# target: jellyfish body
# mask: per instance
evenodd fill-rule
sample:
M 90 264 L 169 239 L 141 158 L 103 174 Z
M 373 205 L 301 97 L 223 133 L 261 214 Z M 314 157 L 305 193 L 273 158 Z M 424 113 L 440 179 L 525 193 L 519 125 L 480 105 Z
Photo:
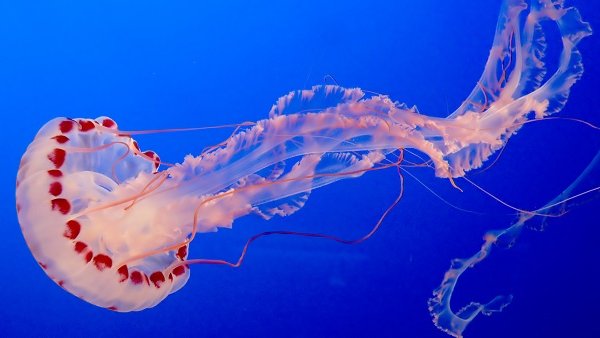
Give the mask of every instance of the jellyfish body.
M 143 249 L 139 245 L 170 234 L 158 234 L 159 228 L 150 229 L 148 220 L 156 216 L 160 206 L 149 206 L 149 210 L 131 210 L 132 214 L 124 212 L 123 208 L 110 208 L 88 213 L 94 207 L 132 193 L 137 188 L 131 185 L 136 177 L 139 183 L 143 177 L 151 178 L 157 168 L 152 160 L 156 155 L 152 152 L 141 153 L 132 139 L 113 132 L 117 127 L 115 122 L 107 117 L 94 120 L 53 119 L 41 129 L 23 157 L 17 179 L 17 208 L 23 233 L 33 255 L 51 279 L 73 294 L 94 304 L 116 310 L 150 307 L 185 284 L 189 274 L 185 266 L 169 268 L 173 262 L 185 259 L 187 252 L 186 246 L 167 254 L 142 261 L 132 266 L 118 264 L 123 255 Z M 130 182 L 121 186 L 118 182 Z M 119 165 L 113 166 L 117 159 Z
M 492 50 L 480 81 L 463 105 L 447 118 L 429 117 L 386 96 L 369 94 L 357 88 L 350 89 L 329 85 L 291 92 L 277 100 L 266 119 L 244 126 L 221 144 L 211 147 L 196 157 L 189 155 L 180 163 L 158 172 L 160 161 L 155 153 L 142 151 L 128 133 L 119 130 L 114 120 L 104 117 L 95 120 L 58 118 L 47 123 L 39 132 L 23 156 L 17 179 L 17 210 L 23 233 L 33 255 L 48 275 L 69 292 L 93 304 L 119 311 L 141 310 L 153 306 L 184 285 L 190 275 L 186 262 L 188 245 L 196 233 L 214 231 L 219 227 L 231 227 L 236 218 L 255 212 L 264 218 L 290 215 L 302 207 L 312 190 L 342 179 L 358 177 L 373 169 L 385 167 L 390 155 L 399 149 L 414 149 L 428 157 L 438 177 L 453 178 L 479 167 L 528 120 L 540 119 L 561 109 L 573 84 L 582 74 L 581 58 L 575 44 L 592 32 L 574 8 L 564 9 L 560 3 L 547 0 L 532 0 L 528 13 L 525 1 L 506 0 L 501 13 Z M 542 19 L 557 22 L 562 36 L 563 48 L 556 73 L 546 79 L 543 58 L 543 32 L 539 23 Z

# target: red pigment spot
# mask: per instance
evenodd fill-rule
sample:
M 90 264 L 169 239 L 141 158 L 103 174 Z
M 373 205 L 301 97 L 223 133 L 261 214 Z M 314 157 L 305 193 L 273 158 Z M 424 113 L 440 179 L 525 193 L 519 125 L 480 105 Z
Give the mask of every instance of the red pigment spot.
M 21 209 L 21 207 L 19 203 L 16 204 L 17 213 L 19 213 Z
M 68 200 L 62 198 L 52 199 L 51 202 L 52 210 L 56 210 L 63 214 L 67 214 L 70 210 L 70 204 Z
M 185 272 L 185 266 L 181 265 L 173 269 L 172 273 L 174 274 L 172 275 L 178 276 L 183 275 Z
M 71 220 L 66 223 L 66 228 L 64 233 L 63 234 L 64 237 L 71 239 L 75 239 L 79 235 L 81 228 L 81 226 L 79 222 L 75 220 Z
M 153 151 L 144 151 L 146 152 L 142 153 L 154 162 L 154 169 L 157 170 L 160 164 L 160 159 L 158 155 Z
M 51 169 L 53 170 L 48 170 L 48 174 L 53 177 L 60 177 L 62 176 L 62 172 L 61 171 L 56 169 Z
M 111 119 L 107 118 L 102 121 L 102 125 L 105 127 L 110 128 L 114 127 L 117 124 Z
M 58 282 L 57 280 L 57 283 L 59 286 L 64 288 L 64 281 L 63 280 L 59 280 Z
M 81 242 L 76 242 L 74 248 L 77 253 L 82 253 L 87 247 L 87 245 L 85 243 Z
M 107 307 L 108 310 L 117 311 L 117 307 L 115 306 L 114 306 Z
M 126 265 L 122 265 L 117 271 L 119 273 L 120 277 L 120 278 L 119 282 L 123 282 L 128 279 L 129 275 L 128 269 Z
M 66 154 L 65 150 L 57 148 L 55 148 L 47 157 L 54 165 L 57 169 L 61 167 L 64 163 L 66 155 Z
M 59 136 L 52 137 L 52 139 L 56 140 L 59 144 L 63 144 L 70 140 L 69 139 L 69 138 L 63 135 L 59 135 Z
M 142 275 L 147 285 L 150 285 L 150 282 L 148 276 L 144 273 L 142 273 Z
M 137 142 L 138 141 L 133 140 L 132 143 L 135 149 L 139 152 L 140 150 L 139 146 Z
M 80 130 L 84 132 L 94 129 L 95 125 L 93 121 L 87 120 L 79 120 L 78 122 L 80 127 L 79 128 Z
M 84 253 L 86 250 L 88 246 L 85 243 L 81 242 L 76 242 L 74 248 L 77 253 Z M 91 261 L 93 257 L 93 253 L 91 250 L 87 250 L 86 256 L 84 258 L 86 262 L 86 263 Z
M 165 282 L 165 278 L 162 272 L 158 271 L 156 271 L 150 275 L 150 281 L 154 284 L 156 288 L 160 288 L 161 284 Z
M 49 189 L 49 193 L 54 196 L 57 196 L 61 194 L 62 192 L 62 186 L 60 182 L 54 182 L 50 184 Z
M 183 246 L 178 249 L 176 256 L 181 260 L 185 259 L 185 258 L 187 255 L 187 246 Z
M 101 271 L 105 269 L 113 267 L 112 266 L 112 260 L 109 256 L 102 254 L 97 254 L 93 259 L 95 265 L 97 269 Z
M 73 125 L 73 121 L 69 120 L 64 120 L 66 121 L 62 121 L 59 125 L 59 128 L 62 133 L 66 133 L 68 132 L 72 129 Z
M 154 159 L 156 155 L 156 153 L 152 151 L 145 151 L 143 154 L 152 159 Z
M 47 265 L 41 262 L 38 262 L 38 263 L 42 269 L 46 270 L 47 269 Z
M 86 263 L 88 263 L 92 260 L 93 256 L 93 252 L 91 250 L 86 254 L 85 259 Z
M 171 273 L 169 273 L 168 278 L 171 282 L 173 279 L 173 274 Z
M 141 284 L 143 280 L 142 274 L 138 271 L 133 271 L 130 276 L 130 278 L 133 284 Z

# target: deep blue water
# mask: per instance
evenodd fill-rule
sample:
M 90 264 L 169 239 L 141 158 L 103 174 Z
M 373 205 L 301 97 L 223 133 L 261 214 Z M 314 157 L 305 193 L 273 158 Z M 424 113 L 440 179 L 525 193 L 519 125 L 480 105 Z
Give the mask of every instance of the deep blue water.
M 484 217 L 460 212 L 443 203 L 414 180 L 407 178 L 405 196 L 372 240 L 352 247 L 315 239 L 273 237 L 255 242 L 241 269 L 194 265 L 189 283 L 155 308 L 135 313 L 116 313 L 92 306 L 68 294 L 46 277 L 29 253 L 18 224 L 14 204 L 14 184 L 20 158 L 40 126 L 55 116 L 83 117 L 112 116 L 123 129 L 151 129 L 215 125 L 264 119 L 274 100 L 288 91 L 331 82 L 330 75 L 341 85 L 386 93 L 396 100 L 417 105 L 422 113 L 442 117 L 455 108 L 468 94 L 481 73 L 489 51 L 500 5 L 500 0 L 410 1 L 304 1 L 108 2 L 94 4 L 75 1 L 36 3 L 24 1 L 0 2 L 0 111 L 2 122 L 1 212 L 0 225 L 0 337 L 145 335 L 223 337 L 445 337 L 431 323 L 426 302 L 453 258 L 470 255 L 479 248 L 484 231 L 510 225 L 510 211 L 461 181 L 462 194 L 428 170 L 412 171 L 426 184 L 453 204 L 485 213 Z M 476 319 L 466 332 L 467 337 L 600 337 L 597 283 L 600 273 L 598 243 L 598 199 L 575 208 L 543 232 L 525 231 L 513 250 L 496 250 L 491 258 L 466 274 L 457 288 L 456 309 L 472 299 L 485 300 L 499 293 L 512 293 L 516 299 L 503 313 Z M 471 178 L 512 205 L 531 209 L 543 205 L 573 181 L 600 147 L 600 133 L 577 123 L 558 120 L 527 125 L 512 139 L 500 159 L 490 170 Z M 369 173 L 358 180 L 343 181 L 315 192 L 304 209 L 290 217 L 267 222 L 251 217 L 238 220 L 232 229 L 202 236 L 192 244 L 191 256 L 235 259 L 247 237 L 270 228 L 323 232 L 351 238 L 365 234 L 397 194 L 397 178 L 394 171 Z M 586 73 L 573 89 L 568 105 L 560 114 L 599 124 L 600 88 L 600 37 L 596 34 L 581 43 Z M 142 148 L 156 150 L 166 162 L 175 162 L 225 137 L 226 133 L 195 132 L 139 137 Z M 571 0 L 587 21 L 600 31 L 600 5 L 595 1 Z

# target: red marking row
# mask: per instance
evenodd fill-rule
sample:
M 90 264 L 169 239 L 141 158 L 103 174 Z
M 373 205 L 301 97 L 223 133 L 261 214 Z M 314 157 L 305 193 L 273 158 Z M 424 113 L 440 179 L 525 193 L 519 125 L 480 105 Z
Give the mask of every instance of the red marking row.
M 120 278 L 119 283 L 125 282 L 128 278 L 134 286 L 145 283 L 149 286 L 151 281 L 156 288 L 160 288 L 166 280 L 164 273 L 161 271 L 155 271 L 149 277 L 143 272 L 135 270 L 130 273 L 127 266 L 123 265 L 116 270 Z M 77 240 L 74 245 L 74 249 L 78 254 L 85 255 L 84 259 L 87 264 L 92 260 L 96 268 L 100 271 L 112 268 L 113 261 L 108 255 L 102 254 L 98 254 L 94 256 L 92 251 L 86 243 Z M 184 264 L 173 269 L 171 273 L 168 274 L 168 279 L 173 282 L 173 276 L 180 276 L 184 274 L 186 266 Z M 77 223 L 76 221 L 69 221 Z
M 94 264 L 99 271 L 103 271 L 103 270 L 112 268 L 113 263 L 111 258 L 107 255 L 103 254 L 98 254 L 94 256 L 93 252 L 86 243 L 80 241 L 76 241 L 74 245 L 74 250 L 79 254 L 85 255 L 84 258 L 87 264 L 92 260 Z M 69 221 L 72 222 L 77 222 L 75 221 Z
M 76 123 L 77 123 L 78 127 L 79 130 L 85 132 L 94 129 L 97 122 L 92 120 L 88 120 L 80 119 L 78 121 L 70 120 L 65 120 L 59 123 L 59 129 L 61 133 L 67 133 L 71 131 Z
M 51 209 L 56 210 L 63 214 L 69 213 L 71 206 L 70 202 L 66 199 L 62 198 L 56 198 L 51 200 Z M 63 189 L 62 185 L 59 181 L 55 181 L 50 183 L 48 191 L 52 196 L 58 197 L 62 193 Z M 51 169 L 53 170 L 48 170 L 48 174 L 53 177 L 57 178 L 62 177 L 62 171 L 55 169 Z M 61 157 L 51 157 L 49 154 L 48 158 L 52 160 Z M 56 160 L 61 162 L 58 168 L 64 161 L 64 154 L 62 160 Z M 64 150 L 59 149 L 55 149 L 55 153 L 57 153 L 57 150 L 60 150 L 64 153 Z M 55 166 L 58 162 L 52 161 L 55 162 Z
M 117 270 L 120 278 L 119 281 L 120 283 L 125 282 L 128 278 L 132 284 L 137 285 L 143 284 L 145 281 L 147 285 L 150 285 L 150 281 L 156 288 L 160 288 L 166 280 L 164 273 L 161 271 L 156 271 L 152 273 L 149 278 L 145 273 L 136 270 L 129 272 L 128 266 L 124 265 Z M 168 279 L 173 282 L 173 276 L 179 276 L 184 274 L 186 266 L 182 265 L 175 268 L 168 275 Z
M 124 282 L 129 278 L 134 285 L 142 284 L 145 281 L 148 286 L 151 282 L 156 288 L 160 288 L 166 280 L 164 273 L 160 271 L 156 271 L 151 274 L 149 278 L 146 274 L 140 271 L 133 271 L 130 273 L 127 266 L 123 265 L 116 270 L 120 277 L 119 282 Z M 94 256 L 93 252 L 85 242 L 78 241 L 74 243 L 74 250 L 78 253 L 84 255 L 84 259 L 86 263 L 93 262 L 96 268 L 100 271 L 112 268 L 113 261 L 108 255 L 102 254 L 98 254 Z M 77 123 L 79 131 L 86 132 L 94 129 L 98 122 L 91 120 L 83 120 L 81 119 L 77 121 L 71 120 L 62 121 L 59 125 L 59 128 L 62 133 L 69 133 Z M 66 151 L 56 147 L 47 157 L 54 165 L 55 169 L 49 170 L 48 174 L 53 177 L 60 178 L 63 174 L 59 169 L 64 164 L 66 157 Z M 75 220 L 71 220 L 66 223 L 66 227 L 63 236 L 71 240 L 75 240 L 81 232 L 81 224 Z M 69 213 L 71 206 L 68 200 L 63 198 L 56 198 L 51 201 L 52 209 L 65 214 Z M 62 192 L 63 188 L 61 182 L 51 182 L 49 189 L 49 193 L 54 196 L 59 196 Z M 146 151 L 143 154 L 154 162 L 155 171 L 159 168 L 160 157 L 153 151 Z M 182 276 L 185 272 L 186 266 L 182 265 L 173 269 L 168 275 L 168 279 L 172 281 L 174 276 Z M 116 123 L 111 119 L 105 118 L 100 124 L 104 127 L 113 129 L 117 128 Z M 184 260 L 187 255 L 187 246 L 183 246 L 178 249 L 176 255 L 180 260 Z M 69 138 L 63 135 L 59 135 L 52 138 L 60 144 L 63 144 L 69 141 Z M 132 144 L 137 153 L 141 153 L 138 142 L 132 139 Z M 116 310 L 116 307 L 109 307 L 109 309 Z
M 96 125 L 100 123 L 94 120 L 79 119 L 78 121 L 68 119 L 70 120 L 65 120 L 59 123 L 59 129 L 62 134 L 67 133 L 71 131 L 76 123 L 77 123 L 79 131 L 86 132 L 95 128 Z M 104 118 L 100 124 L 104 127 L 112 129 L 116 129 L 117 127 L 116 122 L 109 118 Z

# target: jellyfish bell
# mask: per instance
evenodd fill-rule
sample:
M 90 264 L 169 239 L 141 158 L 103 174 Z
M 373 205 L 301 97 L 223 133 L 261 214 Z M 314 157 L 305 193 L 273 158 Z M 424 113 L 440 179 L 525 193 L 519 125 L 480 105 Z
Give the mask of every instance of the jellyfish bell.
M 141 151 L 136 141 L 129 136 L 119 134 L 116 123 L 110 118 L 103 117 L 96 119 L 54 119 L 41 128 L 23 156 L 17 178 L 17 211 L 23 234 L 34 257 L 50 278 L 69 292 L 93 304 L 119 311 L 129 311 L 153 306 L 183 286 L 189 277 L 189 269 L 181 263 L 187 256 L 187 245 L 126 264 L 124 260 L 140 252 L 145 252 L 167 241 L 171 242 L 181 234 L 166 227 L 156 226 L 162 209 L 160 205 L 150 206 L 157 200 L 147 199 L 140 201 L 145 207 L 125 210 L 122 200 L 133 198 L 157 173 L 159 157 L 152 151 Z M 112 202 L 121 207 L 111 207 Z

